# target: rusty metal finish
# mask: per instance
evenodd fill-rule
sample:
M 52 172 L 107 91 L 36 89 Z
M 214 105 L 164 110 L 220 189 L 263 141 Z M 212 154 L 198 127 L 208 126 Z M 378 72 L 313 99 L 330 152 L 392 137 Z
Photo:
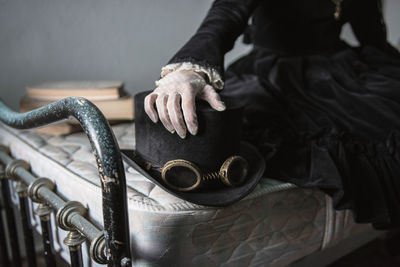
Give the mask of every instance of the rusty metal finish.
M 106 248 L 104 232 L 99 230 L 89 221 L 85 218 L 86 210 L 81 203 L 74 201 L 66 202 L 53 191 L 55 187 L 51 185 L 51 183 L 42 179 L 46 178 L 36 178 L 27 170 L 26 166 L 21 165 L 21 168 L 14 168 L 12 174 L 16 176 L 6 178 L 15 180 L 29 185 L 27 194 L 33 195 L 33 199 L 40 203 L 46 203 L 51 206 L 56 214 L 58 226 L 67 231 L 77 230 L 81 233 L 90 241 L 91 247 L 95 248 L 91 254 L 94 261 L 101 264 L 114 264 L 114 262 L 108 262 L 106 254 Z M 0 161 L 9 164 L 10 166 L 14 166 L 16 161 L 0 150 Z M 115 266 L 120 266 L 120 262 L 117 262 Z M 5 178 L 3 182 L 8 182 Z M 8 168 L 10 171 L 11 167 Z M 34 181 L 39 180 L 39 182 Z
M 104 235 L 105 239 L 107 264 L 110 266 L 120 266 L 122 258 L 125 261 L 130 258 L 129 232 L 127 207 L 125 174 L 119 148 L 113 133 L 106 119 L 96 106 L 86 99 L 78 97 L 70 97 L 58 101 L 38 109 L 22 114 L 14 112 L 7 107 L 4 103 L 0 101 L 0 120 L 9 126 L 20 129 L 25 129 L 34 128 L 46 125 L 73 117 L 78 120 L 88 137 L 94 153 L 98 166 L 102 188 L 103 210 Z M 46 190 L 50 192 L 52 191 L 42 186 L 38 191 L 39 193 Z M 25 171 L 18 168 L 17 173 Z M 57 210 L 57 207 L 51 206 Z M 2 161 L 6 164 L 9 162 Z

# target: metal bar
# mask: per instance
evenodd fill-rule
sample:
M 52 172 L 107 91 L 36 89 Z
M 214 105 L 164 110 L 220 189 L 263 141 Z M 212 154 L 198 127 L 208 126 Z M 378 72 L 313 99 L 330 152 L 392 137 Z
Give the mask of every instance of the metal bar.
M 34 241 L 33 236 L 33 229 L 30 221 L 29 204 L 27 194 L 27 188 L 22 182 L 18 182 L 17 191 L 19 196 L 20 214 L 23 232 L 23 237 L 25 245 L 26 261 L 29 267 L 37 267 L 36 261 L 36 257 Z
M 64 244 L 68 246 L 69 248 L 70 253 L 71 267 L 83 267 L 83 261 L 82 256 L 81 245 L 85 240 L 85 238 L 78 232 L 74 230 L 70 232 L 64 240 Z
M 75 249 L 70 247 L 69 249 L 70 251 L 71 267 L 83 267 L 83 261 L 82 257 L 81 246 L 78 247 L 80 248 Z
M 51 227 L 51 222 L 50 218 L 51 210 L 48 205 L 41 203 L 43 204 L 39 204 L 39 207 L 35 210 L 35 214 L 39 216 L 41 224 L 42 240 L 44 249 L 44 253 L 45 261 L 47 267 L 51 267 L 56 266 L 56 263 L 54 254 L 53 243 L 53 239 Z
M 6 230 L 4 222 L 5 222 L 5 218 L 3 215 L 3 201 L 1 198 L 0 205 L 0 266 L 10 266 L 10 261 L 8 253 L 7 244 L 7 239 L 6 234 L 7 230 Z M 4 166 L 0 164 L 0 179 L 4 179 L 5 177 L 4 170 Z
M 66 202 L 53 192 L 54 186 L 50 180 L 46 178 L 36 178 L 27 170 L 28 168 L 27 164 L 18 160 L 14 160 L 0 149 L 0 162 L 7 163 L 6 172 L 7 176 L 16 178 L 28 185 L 29 185 L 28 190 L 29 197 L 36 202 L 44 202 L 50 205 L 56 213 L 58 225 L 65 230 L 70 231 L 75 229 L 81 233 L 90 241 L 91 245 L 90 250 L 92 258 L 98 263 L 103 264 L 107 263 L 105 238 L 103 232 L 98 229 L 85 218 L 83 213 L 81 212 L 82 208 L 80 203 L 72 201 Z M 117 262 L 115 266 L 120 266 L 120 262 Z
M 7 248 L 6 232 L 4 222 L 3 224 L 3 219 L 2 212 L 0 209 L 0 266 L 11 266 Z
M 53 243 L 53 239 L 51 229 L 51 224 L 50 220 L 41 220 L 42 238 L 42 240 L 44 248 L 44 253 L 46 265 L 47 267 L 51 267 L 56 265 L 54 250 L 52 245 Z
M 7 107 L 4 103 L 0 101 L 0 120 L 12 127 L 20 129 L 24 129 L 44 126 L 51 123 L 66 119 L 72 116 L 78 120 L 88 137 L 97 160 L 102 188 L 103 210 L 103 219 L 105 235 L 105 240 L 107 248 L 107 260 L 109 266 L 121 266 L 121 260 L 127 261 L 130 257 L 129 230 L 127 207 L 125 174 L 120 153 L 119 148 L 114 135 L 106 119 L 96 106 L 84 98 L 70 97 L 58 101 L 38 109 L 25 113 L 21 114 L 14 112 Z
M 10 243 L 12 262 L 13 262 L 13 266 L 17 267 L 21 267 L 21 259 L 19 247 L 18 237 L 16 228 L 15 217 L 13 209 L 11 205 L 11 198 L 9 190 L 9 181 L 5 179 L 1 179 L 0 184 L 1 182 L 1 193 L 3 197 L 3 207 L 5 212 L 6 218 L 5 222 L 7 226 L 8 232 L 8 239 Z

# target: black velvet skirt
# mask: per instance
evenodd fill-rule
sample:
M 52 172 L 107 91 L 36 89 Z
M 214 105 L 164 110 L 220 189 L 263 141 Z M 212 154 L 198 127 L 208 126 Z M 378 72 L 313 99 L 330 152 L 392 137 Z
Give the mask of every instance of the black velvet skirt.
M 371 223 L 377 228 L 387 228 L 399 226 L 400 220 L 400 54 L 393 53 L 389 54 L 372 47 L 353 48 L 345 46 L 334 52 L 303 55 L 280 55 L 271 51 L 256 49 L 230 66 L 225 74 L 226 84 L 222 94 L 240 98 L 245 107 L 245 118 L 243 138 L 256 146 L 263 155 L 267 163 L 265 177 L 277 179 L 293 183 L 301 187 L 321 189 L 332 197 L 336 209 L 350 209 L 354 211 L 355 220 L 360 223 Z

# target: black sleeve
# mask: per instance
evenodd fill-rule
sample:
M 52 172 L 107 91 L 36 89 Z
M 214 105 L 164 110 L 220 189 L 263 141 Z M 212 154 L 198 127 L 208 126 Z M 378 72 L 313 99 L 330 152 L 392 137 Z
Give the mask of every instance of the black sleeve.
M 350 24 L 352 28 L 354 33 L 361 45 L 370 45 L 378 48 L 388 53 L 393 54 L 399 55 L 398 50 L 389 44 L 387 40 L 387 34 L 386 25 L 382 13 L 382 0 L 360 0 L 355 2 L 352 8 L 352 15 L 350 20 Z
M 223 76 L 224 57 L 225 53 L 232 49 L 235 41 L 238 37 L 245 29 L 248 23 L 249 18 L 260 0 L 216 0 L 212 5 L 206 17 L 195 34 L 173 57 L 168 63 L 190 62 L 204 66 L 215 68 Z

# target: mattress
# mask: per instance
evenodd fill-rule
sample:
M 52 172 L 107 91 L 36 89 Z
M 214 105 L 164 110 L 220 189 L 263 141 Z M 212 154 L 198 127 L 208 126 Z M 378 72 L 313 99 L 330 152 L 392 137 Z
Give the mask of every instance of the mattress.
M 228 207 L 220 208 L 200 206 L 182 200 L 171 195 L 149 181 L 132 168 L 125 165 L 127 184 L 130 234 L 135 266 L 285 266 L 315 252 L 334 246 L 344 240 L 371 229 L 369 225 L 355 225 L 350 211 L 335 211 L 332 207 L 331 199 L 318 190 L 305 189 L 264 177 L 254 191 L 242 200 Z M 0 124 L 0 143 L 10 147 L 12 155 L 16 158 L 25 160 L 31 164 L 32 172 L 38 176 L 51 178 L 57 185 L 57 193 L 65 199 L 79 201 L 88 208 L 90 219 L 101 228 L 102 222 L 101 187 L 95 160 L 89 142 L 84 133 L 77 133 L 66 136 L 54 137 L 25 130 L 16 130 Z M 113 126 L 113 130 L 119 143 L 120 148 L 131 149 L 135 146 L 133 122 Z M 55 234 L 54 247 L 67 261 L 69 257 L 68 250 L 61 242 L 67 233 L 59 229 Z M 96 266 L 87 257 L 88 248 L 84 247 L 84 258 L 88 266 Z M 35 227 L 40 230 L 37 216 L 33 222 Z

